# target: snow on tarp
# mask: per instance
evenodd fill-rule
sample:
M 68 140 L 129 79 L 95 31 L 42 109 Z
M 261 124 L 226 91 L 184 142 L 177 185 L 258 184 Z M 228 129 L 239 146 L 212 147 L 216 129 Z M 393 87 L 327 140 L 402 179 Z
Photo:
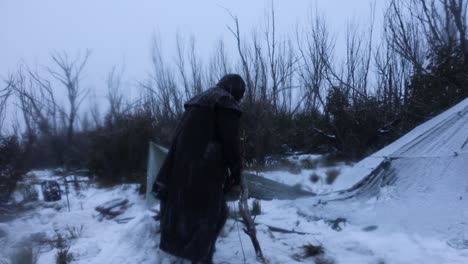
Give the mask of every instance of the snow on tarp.
M 364 159 L 355 165 L 353 169 L 345 173 L 336 179 L 335 183 L 336 189 L 346 189 L 351 187 L 367 176 L 383 162 L 387 158 L 397 157 L 402 158 L 453 156 L 468 152 L 468 98 L 432 119 L 420 125 L 396 141 L 377 152 Z
M 399 230 L 428 233 L 447 239 L 461 241 L 466 245 L 468 240 L 468 99 L 465 100 L 433 119 L 419 126 L 398 140 L 357 164 L 357 170 L 352 170 L 345 176 L 349 179 L 342 179 L 341 186 L 348 188 L 341 191 L 317 197 L 313 206 L 303 204 L 315 214 L 325 217 L 345 217 L 354 223 L 373 224 Z M 366 171 L 365 167 L 369 170 L 366 174 L 359 174 Z
M 315 196 L 315 194 L 311 192 L 303 190 L 299 187 L 291 186 L 268 179 L 249 173 L 243 173 L 243 174 L 247 181 L 249 192 L 249 197 L 264 200 L 271 200 L 275 199 L 282 200 L 290 200 L 305 197 Z M 152 186 L 163 161 L 167 154 L 167 149 L 151 142 L 150 141 L 147 174 L 147 192 L 146 190 L 147 203 L 150 207 L 156 203 L 156 202 L 152 195 L 150 194 L 151 190 L 150 186 Z M 234 199 L 240 196 L 235 193 L 231 193 L 228 198 Z

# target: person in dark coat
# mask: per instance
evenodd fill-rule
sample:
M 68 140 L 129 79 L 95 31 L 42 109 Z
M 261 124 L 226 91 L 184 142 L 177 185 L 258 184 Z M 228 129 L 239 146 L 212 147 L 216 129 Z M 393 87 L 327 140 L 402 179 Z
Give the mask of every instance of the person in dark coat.
M 231 187 L 239 184 L 242 167 L 240 148 L 239 120 L 242 113 L 239 105 L 245 90 L 245 84 L 242 78 L 236 74 L 227 74 L 215 86 L 197 95 L 184 104 L 185 111 L 176 129 L 174 137 L 167 156 L 157 176 L 153 189 L 161 203 L 161 235 L 160 248 L 164 251 L 175 256 L 190 260 L 194 263 L 211 263 L 216 240 L 227 218 L 228 211 L 224 195 L 225 191 Z

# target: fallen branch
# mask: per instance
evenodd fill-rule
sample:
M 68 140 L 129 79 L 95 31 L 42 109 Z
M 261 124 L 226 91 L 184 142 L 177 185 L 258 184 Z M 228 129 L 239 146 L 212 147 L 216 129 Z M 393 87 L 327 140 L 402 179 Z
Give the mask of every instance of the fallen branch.
M 284 229 L 279 227 L 278 227 L 267 225 L 266 225 L 270 231 L 274 232 L 285 233 L 290 233 L 302 235 L 317 235 L 313 233 L 302 232 L 293 230 Z
M 244 232 L 249 236 L 251 240 L 256 253 L 257 260 L 262 263 L 267 263 L 264 257 L 258 240 L 256 236 L 256 231 L 255 224 L 253 220 L 247 203 L 248 197 L 248 190 L 247 183 L 244 176 L 240 176 L 240 189 L 239 212 L 243 220 L 244 226 L 245 224 Z
M 95 210 L 98 211 L 101 215 L 100 220 L 102 220 L 102 218 L 111 219 L 115 217 L 124 213 L 128 207 L 132 206 L 131 205 L 127 199 L 115 199 L 96 207 Z
M 255 222 L 255 226 L 262 225 L 267 227 L 269 231 L 273 232 L 290 234 L 309 235 L 318 235 L 321 233 L 312 233 L 304 232 L 293 230 L 286 229 L 281 227 L 273 226 L 267 224 Z M 232 220 L 243 223 L 245 222 L 241 219 L 239 219 L 233 218 Z
M 134 219 L 136 217 L 126 217 L 128 218 L 124 218 L 114 219 L 115 222 L 119 224 L 125 224 Z

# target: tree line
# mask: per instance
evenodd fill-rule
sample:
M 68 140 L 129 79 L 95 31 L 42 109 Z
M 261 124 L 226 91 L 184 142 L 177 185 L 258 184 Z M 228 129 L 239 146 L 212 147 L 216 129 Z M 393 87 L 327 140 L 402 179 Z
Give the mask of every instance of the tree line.
M 386 8 L 383 29 L 374 29 L 374 12 L 369 19 L 368 27 L 364 28 L 349 24 L 345 35 L 345 54 L 335 52 L 336 40 L 324 17 L 312 12 L 306 23 L 285 34 L 279 34 L 276 25 L 275 9 L 271 6 L 265 18 L 265 25 L 246 35 L 237 17 L 227 11 L 233 20 L 227 27 L 235 48 L 234 53 L 229 54 L 224 39 L 218 42 L 209 59 L 203 60 L 198 56 L 195 37 L 185 38 L 177 33 L 175 59 L 169 60 L 164 57 L 160 37 L 156 36 L 152 39 L 151 68 L 146 78 L 137 82 L 141 94 L 135 99 L 126 98 L 122 72 L 114 67 L 107 76 L 107 110 L 102 116 L 97 102 L 83 110 L 82 102 L 89 99 L 89 91 L 80 85 L 90 52 L 72 57 L 65 53 L 56 52 L 51 55 L 52 64 L 40 73 L 24 65 L 4 80 L 4 85 L 0 92 L 0 131 L 4 131 L 8 101 L 12 102 L 21 120 L 12 125 L 8 134 L 3 133 L 0 138 L 0 168 L 2 181 L 19 177 L 19 171 L 28 168 L 61 166 L 87 168 L 104 182 L 116 182 L 124 180 L 139 181 L 144 175 L 149 140 L 168 146 L 177 121 L 183 113 L 183 103 L 194 95 L 213 85 L 226 73 L 239 72 L 246 82 L 246 92 L 243 100 L 242 137 L 244 157 L 248 164 L 263 164 L 268 157 L 296 151 L 328 153 L 344 159 L 355 160 L 370 154 L 401 136 L 420 123 L 427 120 L 468 96 L 467 0 L 390 0 Z M 66 101 L 58 99 L 57 90 L 64 91 Z

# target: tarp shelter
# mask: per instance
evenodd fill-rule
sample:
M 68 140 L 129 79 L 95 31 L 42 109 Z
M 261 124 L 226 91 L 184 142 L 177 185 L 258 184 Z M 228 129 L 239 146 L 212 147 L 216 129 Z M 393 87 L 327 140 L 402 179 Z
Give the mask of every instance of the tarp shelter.
M 336 182 L 337 187 L 342 190 L 320 198 L 336 206 L 334 210 L 343 215 L 349 215 L 356 220 L 377 219 L 374 221 L 391 222 L 409 230 L 422 230 L 451 236 L 462 233 L 468 240 L 468 100 L 467 98 L 450 109 L 417 127 L 401 138 L 355 165 L 354 169 L 339 177 Z M 349 205 L 356 204 L 357 208 Z

